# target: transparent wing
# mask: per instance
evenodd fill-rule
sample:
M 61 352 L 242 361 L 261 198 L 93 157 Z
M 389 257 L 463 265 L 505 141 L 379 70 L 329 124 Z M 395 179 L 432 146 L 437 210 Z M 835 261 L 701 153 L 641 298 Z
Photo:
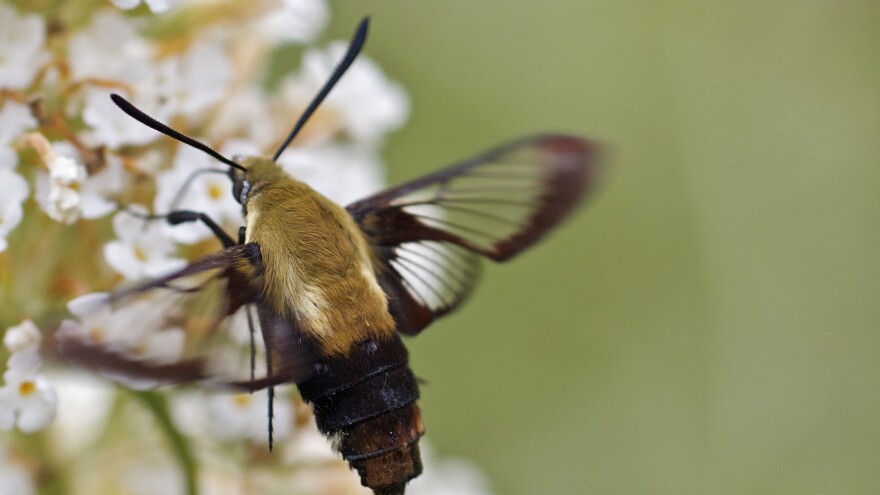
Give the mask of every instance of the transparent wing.
M 389 299 L 389 308 L 401 332 L 410 335 L 417 333 L 435 319 L 452 311 L 465 301 L 475 285 L 480 273 L 480 260 L 476 254 L 452 243 L 436 241 L 404 242 L 394 247 L 383 246 L 376 249 L 383 259 L 384 266 L 378 277 L 379 282 Z
M 533 245 L 572 211 L 594 181 L 596 154 L 594 145 L 580 138 L 561 135 L 541 135 L 518 140 L 462 163 L 388 190 L 355 203 L 347 207 L 374 248 L 380 263 L 377 275 L 389 298 L 389 306 L 398 323 L 399 331 L 408 334 L 416 334 L 434 319 L 453 310 L 468 297 L 479 274 L 478 259 L 482 256 L 498 261 L 505 261 Z
M 259 248 L 253 243 L 232 247 L 201 259 L 170 275 L 111 294 L 93 294 L 72 302 L 71 309 L 79 318 L 80 322 L 66 321 L 58 333 L 61 354 L 69 360 L 96 369 L 134 385 L 149 386 L 165 383 L 204 381 L 249 389 L 256 389 L 304 379 L 311 370 L 309 364 L 297 347 L 295 324 L 277 316 L 261 301 L 255 280 L 260 262 Z

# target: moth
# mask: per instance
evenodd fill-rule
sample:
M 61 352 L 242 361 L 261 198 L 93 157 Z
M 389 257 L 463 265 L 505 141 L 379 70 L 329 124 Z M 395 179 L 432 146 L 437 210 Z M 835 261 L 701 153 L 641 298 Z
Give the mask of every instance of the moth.
M 597 154 L 596 145 L 579 137 L 557 134 L 538 135 L 519 139 L 448 168 L 341 207 L 283 171 L 275 162 L 357 56 L 366 40 L 368 19 L 362 20 L 345 55 L 273 157 L 226 158 L 209 147 L 149 117 L 117 94 L 111 97 L 122 110 L 145 125 L 209 154 L 227 166 L 234 196 L 242 207 L 244 224 L 236 241 L 203 213 L 180 209 L 161 216 L 170 223 L 203 222 L 220 238 L 225 248 L 166 276 L 109 295 L 106 304 L 123 305 L 159 291 L 179 303 L 152 308 L 170 313 L 152 317 L 160 323 L 174 321 L 209 340 L 243 312 L 250 327 L 258 327 L 266 360 L 266 375 L 252 376 L 241 380 L 218 379 L 205 357 L 189 357 L 171 362 L 154 362 L 125 355 L 115 349 L 68 335 L 60 337 L 62 354 L 79 363 L 118 374 L 167 382 L 219 381 L 246 390 L 270 389 L 277 385 L 295 383 L 304 402 L 311 404 L 319 430 L 360 476 L 361 483 L 379 495 L 403 495 L 406 483 L 423 471 L 417 441 L 425 433 L 417 400 L 420 393 L 401 336 L 415 336 L 437 319 L 456 309 L 468 298 L 478 277 L 481 257 L 502 263 L 533 245 L 572 212 L 595 181 Z M 193 299 L 210 300 L 213 310 L 196 310 Z

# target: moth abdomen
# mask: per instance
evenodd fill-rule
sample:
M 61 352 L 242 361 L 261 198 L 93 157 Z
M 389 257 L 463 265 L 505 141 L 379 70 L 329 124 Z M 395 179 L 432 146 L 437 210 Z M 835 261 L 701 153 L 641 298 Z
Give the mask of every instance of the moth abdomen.
M 417 441 L 424 433 L 420 411 L 416 403 L 419 395 L 417 381 L 408 364 L 408 354 L 398 335 L 388 338 L 364 340 L 354 345 L 347 356 L 318 359 L 313 377 L 297 385 L 304 401 L 312 405 L 318 429 L 333 440 L 334 447 L 360 476 L 362 484 L 381 494 L 401 494 L 406 482 L 420 474 L 422 469 Z
M 357 470 L 360 476 L 362 485 L 370 487 L 375 493 L 384 495 L 403 494 L 406 482 L 420 475 L 422 471 L 422 464 L 417 440 L 424 434 L 419 407 L 413 401 L 406 406 L 375 416 L 363 422 L 342 429 L 336 432 L 334 445 L 353 469 Z
M 375 495 L 404 495 L 405 486 L 408 481 L 420 475 L 422 471 L 422 464 L 417 440 L 376 457 L 360 460 L 350 460 L 349 463 L 352 468 L 356 469 L 361 477 L 361 482 L 364 486 L 368 486 L 374 491 Z
M 418 398 L 418 392 L 415 388 L 415 378 L 411 370 L 405 365 L 368 378 L 353 385 L 322 397 L 311 400 L 319 430 L 333 432 L 344 430 L 371 419 L 401 408 L 410 404 Z M 347 404 L 340 408 L 339 404 Z

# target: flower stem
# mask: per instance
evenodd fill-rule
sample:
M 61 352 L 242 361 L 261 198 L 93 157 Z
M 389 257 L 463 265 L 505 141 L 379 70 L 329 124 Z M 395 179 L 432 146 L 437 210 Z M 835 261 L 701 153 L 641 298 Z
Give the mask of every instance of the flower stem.
M 197 474 L 198 470 L 197 461 L 193 455 L 187 440 L 176 428 L 171 417 L 167 400 L 163 395 L 154 391 L 132 391 L 131 392 L 153 415 L 157 422 L 159 427 L 166 437 L 175 456 L 182 470 L 188 495 L 198 495 L 198 489 Z

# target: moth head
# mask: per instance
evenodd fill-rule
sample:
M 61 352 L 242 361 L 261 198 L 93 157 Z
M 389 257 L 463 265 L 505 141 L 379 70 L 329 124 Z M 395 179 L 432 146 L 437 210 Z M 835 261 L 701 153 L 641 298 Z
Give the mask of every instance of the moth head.
M 232 192 L 235 199 L 244 206 L 253 195 L 255 191 L 284 177 L 287 173 L 270 158 L 250 156 L 246 157 L 236 156 L 232 159 L 242 167 L 240 168 L 231 167 L 228 174 L 232 183 Z

